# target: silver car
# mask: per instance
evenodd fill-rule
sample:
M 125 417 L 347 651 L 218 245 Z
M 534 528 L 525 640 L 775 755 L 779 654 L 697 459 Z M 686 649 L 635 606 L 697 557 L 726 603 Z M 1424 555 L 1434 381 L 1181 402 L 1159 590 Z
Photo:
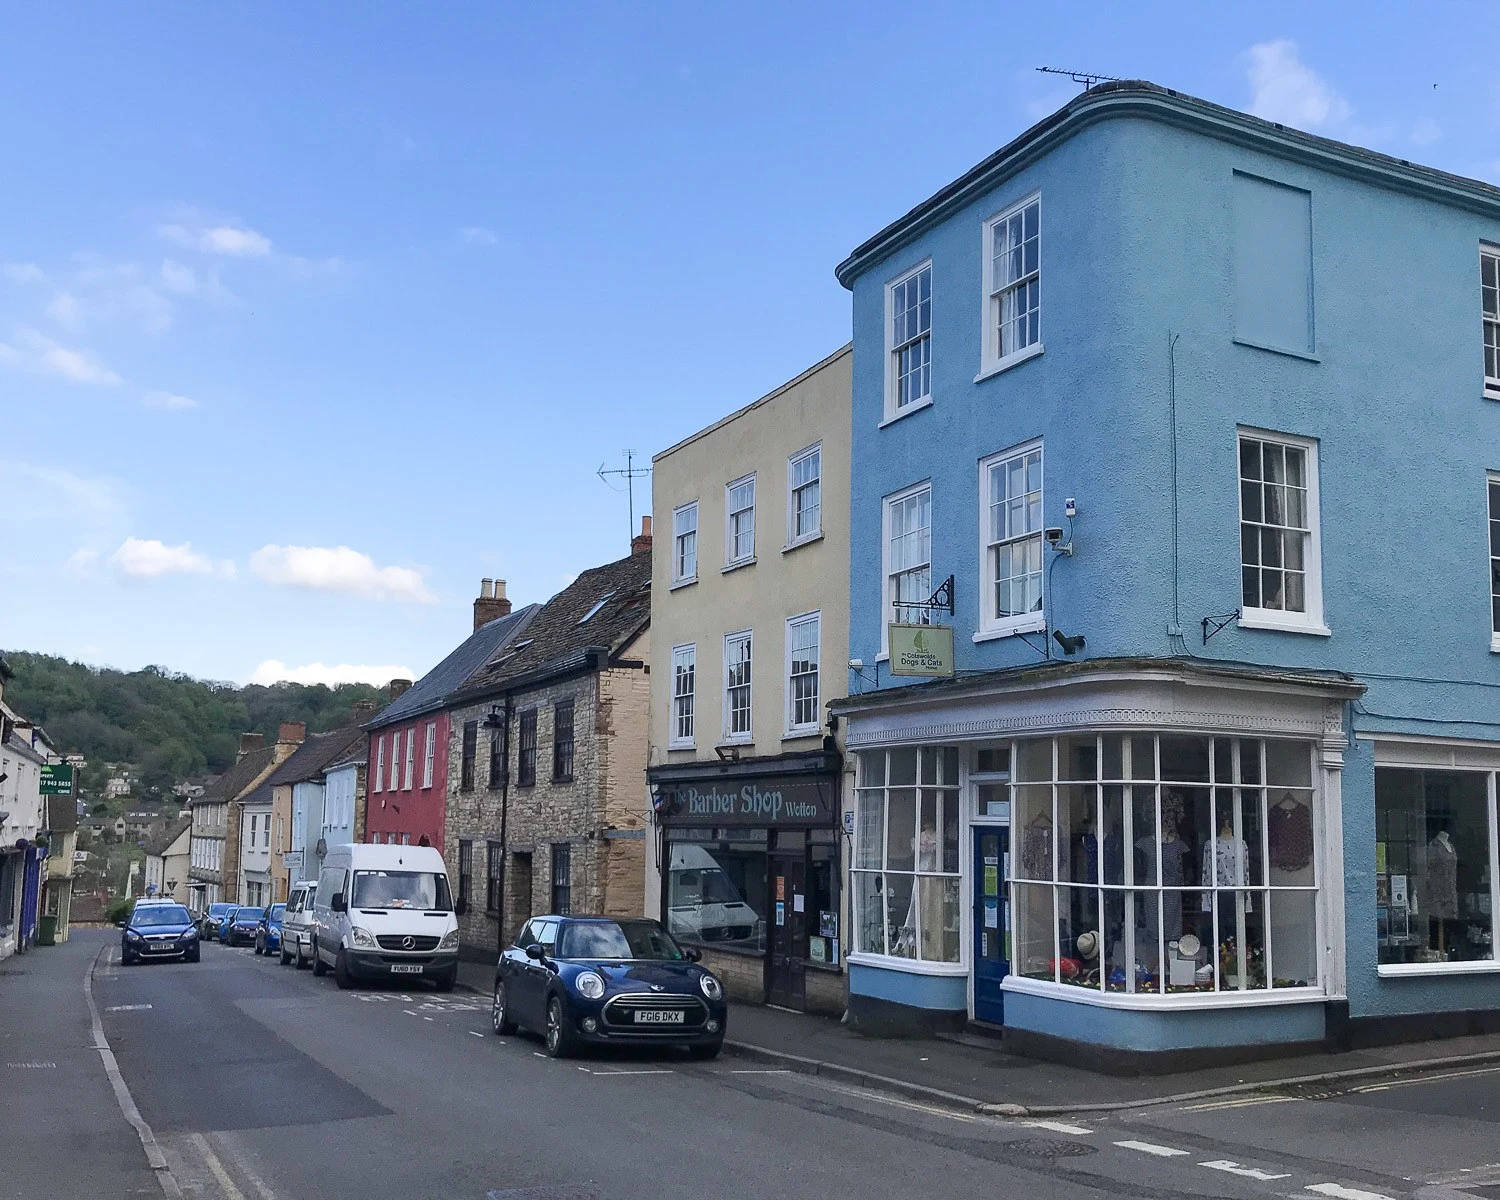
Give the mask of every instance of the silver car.
M 316 881 L 298 882 L 292 887 L 282 919 L 282 932 L 280 946 L 280 962 L 282 966 L 295 960 L 296 969 L 302 969 L 312 962 L 313 906 L 317 885 Z

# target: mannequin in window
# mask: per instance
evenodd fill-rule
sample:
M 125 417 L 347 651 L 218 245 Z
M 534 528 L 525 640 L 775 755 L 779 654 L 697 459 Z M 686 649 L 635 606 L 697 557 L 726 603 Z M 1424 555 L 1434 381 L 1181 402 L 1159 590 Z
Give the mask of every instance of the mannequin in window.
M 1245 839 L 1234 836 L 1232 815 L 1226 811 L 1221 818 L 1219 831 L 1216 838 L 1204 843 L 1202 861 L 1202 882 L 1205 887 L 1241 888 L 1247 885 L 1248 848 Z M 1234 929 L 1235 893 L 1219 893 L 1220 938 L 1225 937 L 1226 919 L 1230 930 Z M 1212 912 L 1210 894 L 1205 891 L 1202 904 L 1204 913 Z M 1253 911 L 1250 894 L 1245 895 L 1246 912 Z
M 1457 921 L 1459 914 L 1457 891 L 1458 851 L 1451 838 L 1451 826 L 1446 822 L 1427 846 L 1422 884 L 1422 903 L 1430 924 L 1430 946 L 1446 954 L 1448 946 L 1447 923 Z
M 918 896 L 922 888 L 919 879 L 914 881 L 908 910 L 901 933 L 901 943 L 905 956 L 941 959 L 943 955 L 944 904 L 933 902 L 939 894 L 938 889 L 928 889 L 926 898 L 930 903 L 920 904 Z M 939 845 L 935 818 L 929 815 L 924 817 L 922 829 L 912 843 L 916 872 L 934 874 L 939 871 Z M 916 936 L 920 907 L 921 931 L 918 951 L 912 941 Z

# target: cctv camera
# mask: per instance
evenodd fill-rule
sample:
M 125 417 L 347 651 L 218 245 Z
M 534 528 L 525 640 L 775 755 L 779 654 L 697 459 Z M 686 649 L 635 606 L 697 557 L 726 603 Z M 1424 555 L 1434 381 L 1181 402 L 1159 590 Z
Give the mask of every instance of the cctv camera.
M 1056 547 L 1060 546 L 1063 542 L 1064 538 L 1064 530 L 1059 527 L 1047 527 L 1044 531 L 1044 535 L 1049 545 Z
M 864 665 L 863 660 L 859 658 L 851 658 L 848 664 L 850 669 L 857 672 L 862 670 Z

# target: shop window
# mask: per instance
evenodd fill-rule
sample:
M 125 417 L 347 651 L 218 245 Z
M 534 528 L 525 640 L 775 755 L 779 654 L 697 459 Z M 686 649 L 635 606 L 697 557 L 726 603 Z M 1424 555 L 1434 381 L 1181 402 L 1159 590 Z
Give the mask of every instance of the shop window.
M 1378 935 L 1378 962 L 1382 968 L 1412 965 L 1417 970 L 1494 960 L 1494 927 L 1496 864 L 1494 858 L 1494 794 L 1490 773 L 1380 768 L 1376 772 L 1375 904 Z
M 852 873 L 858 951 L 920 961 L 953 963 L 960 962 L 960 897 L 958 751 L 947 747 L 907 748 L 861 753 L 856 801 L 855 867 Z
M 666 922 L 672 935 L 687 942 L 762 953 L 765 949 L 768 888 L 767 831 L 763 829 L 743 830 L 704 830 L 673 830 L 667 848 Z
M 1154 994 L 1237 992 L 1317 986 L 1317 870 L 1314 835 L 1311 747 L 1307 743 L 1240 738 L 1131 734 L 1077 734 L 1015 743 L 1012 795 L 1014 967 L 1021 977 L 1113 993 Z

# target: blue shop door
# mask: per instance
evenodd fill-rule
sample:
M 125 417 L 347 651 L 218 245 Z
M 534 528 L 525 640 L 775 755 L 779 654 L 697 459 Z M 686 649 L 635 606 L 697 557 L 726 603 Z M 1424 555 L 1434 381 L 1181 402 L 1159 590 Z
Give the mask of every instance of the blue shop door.
M 973 830 L 974 864 L 973 876 L 974 906 L 973 923 L 975 942 L 974 1019 L 995 1024 L 1003 1024 L 1003 993 L 1000 984 L 1009 971 L 1009 919 L 1006 886 L 1009 864 L 1009 827 L 975 826 Z

